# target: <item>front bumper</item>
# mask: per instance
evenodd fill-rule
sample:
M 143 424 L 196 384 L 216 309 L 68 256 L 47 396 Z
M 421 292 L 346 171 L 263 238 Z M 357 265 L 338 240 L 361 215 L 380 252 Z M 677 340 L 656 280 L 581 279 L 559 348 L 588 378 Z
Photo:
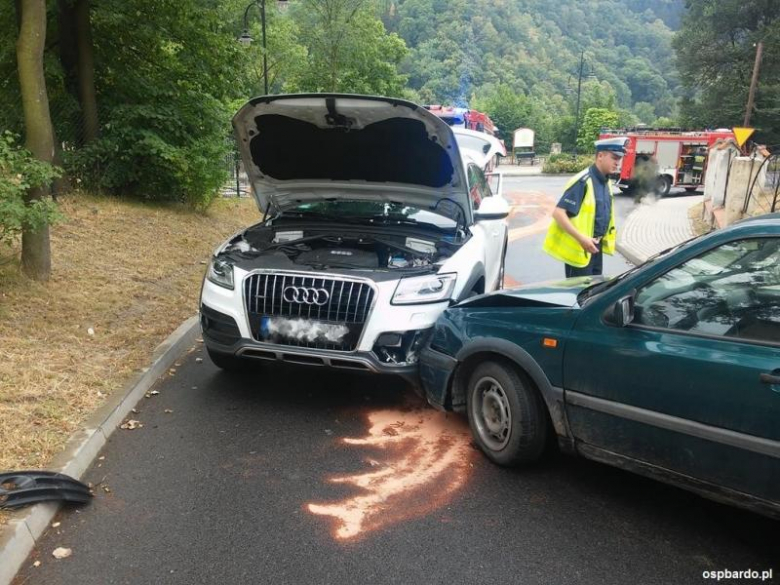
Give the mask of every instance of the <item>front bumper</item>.
M 416 385 L 419 381 L 417 364 L 389 364 L 381 361 L 371 352 L 341 352 L 262 343 L 242 339 L 230 345 L 225 345 L 209 337 L 208 333 L 204 330 L 203 335 L 204 343 L 210 351 L 250 359 L 300 365 L 325 367 L 356 372 L 393 375 L 399 376 Z
M 395 305 L 391 303 L 398 281 L 375 282 L 376 293 L 373 306 L 369 314 L 354 352 L 335 352 L 338 354 L 371 353 L 378 339 L 384 334 L 390 332 L 403 333 L 431 328 L 439 316 L 449 305 L 449 301 L 415 305 Z M 224 289 L 205 278 L 201 296 L 201 305 L 206 306 L 233 319 L 240 333 L 241 338 L 248 342 L 253 342 L 252 329 L 248 320 L 245 301 L 243 297 L 243 281 L 249 273 L 236 267 L 234 275 L 236 285 L 234 289 Z
M 425 392 L 425 398 L 432 406 L 440 410 L 450 410 L 447 399 L 453 374 L 458 364 L 457 359 L 426 346 L 420 353 L 419 364 L 419 378 Z

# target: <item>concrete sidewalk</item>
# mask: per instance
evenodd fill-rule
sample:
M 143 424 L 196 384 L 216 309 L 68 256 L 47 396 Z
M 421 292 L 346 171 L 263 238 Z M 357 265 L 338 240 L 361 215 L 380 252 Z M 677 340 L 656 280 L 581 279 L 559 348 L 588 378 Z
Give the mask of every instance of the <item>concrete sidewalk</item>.
M 501 164 L 494 168 L 494 172 L 499 172 L 506 176 L 525 176 L 542 175 L 542 166 L 538 165 L 534 166 L 530 165 L 521 165 Z
M 688 215 L 689 208 L 703 201 L 703 195 L 693 196 L 680 195 L 652 201 L 644 201 L 629 215 L 625 224 L 618 227 L 618 234 L 617 250 L 628 260 L 634 264 L 641 264 L 654 254 L 683 242 L 695 236 Z

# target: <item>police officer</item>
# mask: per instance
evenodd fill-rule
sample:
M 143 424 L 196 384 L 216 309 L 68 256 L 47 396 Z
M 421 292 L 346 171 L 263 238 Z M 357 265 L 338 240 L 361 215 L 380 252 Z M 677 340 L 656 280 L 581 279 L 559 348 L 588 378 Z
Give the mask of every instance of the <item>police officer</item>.
M 543 245 L 544 251 L 565 264 L 566 277 L 601 275 L 603 270 L 603 253 L 614 255 L 616 238 L 612 194 L 612 183 L 608 177 L 617 171 L 618 165 L 625 153 L 625 138 L 612 138 L 595 141 L 596 155 L 594 164 L 577 174 L 567 183 L 565 190 L 552 215 L 553 219 Z

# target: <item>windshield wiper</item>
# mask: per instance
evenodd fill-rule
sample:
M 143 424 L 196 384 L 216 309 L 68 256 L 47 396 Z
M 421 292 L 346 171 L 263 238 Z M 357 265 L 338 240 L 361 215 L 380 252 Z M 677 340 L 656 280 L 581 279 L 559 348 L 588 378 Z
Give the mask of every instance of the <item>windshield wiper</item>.
M 627 277 L 633 274 L 640 269 L 650 264 L 685 245 L 700 236 L 695 236 L 676 245 L 663 250 L 650 257 L 642 263 L 630 269 L 614 278 L 604 282 L 596 283 L 584 289 L 578 294 L 577 298 L 579 305 L 584 305 L 588 300 L 622 281 Z
M 377 214 L 368 218 L 370 222 L 393 223 L 409 225 L 418 225 L 422 222 L 403 216 L 393 216 L 381 214 Z
M 647 264 L 647 261 L 645 263 L 638 265 L 615 277 L 609 280 L 593 284 L 582 290 L 577 296 L 578 303 L 582 306 L 590 299 L 595 296 L 621 282 L 626 278 L 634 273 Z
M 358 218 L 341 216 L 319 212 L 306 210 L 288 210 L 290 211 L 285 211 L 280 214 L 279 218 L 293 217 L 319 219 L 329 221 L 354 224 L 365 223 Z

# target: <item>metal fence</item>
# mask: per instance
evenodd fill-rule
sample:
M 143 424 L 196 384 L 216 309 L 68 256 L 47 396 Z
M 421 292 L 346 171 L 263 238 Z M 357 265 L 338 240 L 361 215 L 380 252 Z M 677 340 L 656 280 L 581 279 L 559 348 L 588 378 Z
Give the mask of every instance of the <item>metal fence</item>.
M 752 209 L 751 215 L 760 215 L 768 213 L 773 213 L 778 210 L 778 195 L 780 191 L 780 155 L 775 154 L 768 157 L 759 163 L 755 157 L 751 162 L 751 180 L 747 188 L 742 213 L 746 214 Z
M 229 147 L 224 159 L 224 164 L 228 179 L 221 191 L 222 197 L 246 197 L 251 195 L 249 179 L 244 169 L 238 150 L 237 145 L 234 138 L 231 136 L 226 139 Z

